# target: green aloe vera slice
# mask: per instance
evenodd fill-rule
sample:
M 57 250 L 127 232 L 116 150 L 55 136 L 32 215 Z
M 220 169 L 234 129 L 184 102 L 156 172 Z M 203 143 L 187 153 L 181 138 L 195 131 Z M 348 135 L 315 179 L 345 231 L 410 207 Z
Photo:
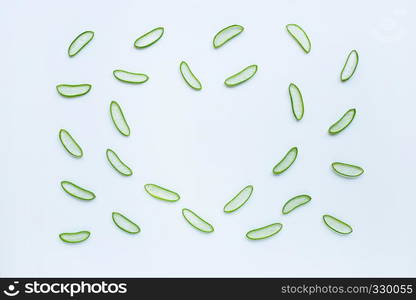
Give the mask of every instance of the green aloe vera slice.
M 288 200 L 284 205 L 282 209 L 282 213 L 285 214 L 287 214 L 291 212 L 295 209 L 309 202 L 312 198 L 308 195 L 298 195 Z
M 293 115 L 298 121 L 301 120 L 304 114 L 304 107 L 303 98 L 301 93 L 299 89 L 295 84 L 291 83 L 289 86 L 289 93 L 291 101 Z
M 135 47 L 139 49 L 146 48 L 156 43 L 163 36 L 164 32 L 164 28 L 162 27 L 158 27 L 146 33 L 135 40 L 134 45 Z
M 112 101 L 110 105 L 110 114 L 114 124 L 117 129 L 121 134 L 125 136 L 129 136 L 130 134 L 130 129 L 122 110 L 120 106 L 116 101 Z
M 338 134 L 339 133 L 349 126 L 349 125 L 353 120 L 356 114 L 356 110 L 357 109 L 354 108 L 350 109 L 336 122 L 333 125 L 332 124 L 328 130 L 328 133 L 332 135 Z
M 204 220 L 192 211 L 189 209 L 184 208 L 182 211 L 182 214 L 185 219 L 191 226 L 200 231 L 206 233 L 210 233 L 214 231 L 214 227 L 210 224 Z
M 352 77 L 355 72 L 358 65 L 359 60 L 359 56 L 357 51 L 356 50 L 352 50 L 349 54 L 344 65 L 342 70 L 340 76 L 341 81 L 344 82 L 348 80 Z
M 71 136 L 69 132 L 62 128 L 59 132 L 59 138 L 63 146 L 68 153 L 73 156 L 77 158 L 81 158 L 83 155 L 83 151 L 82 149 L 72 136 Z
M 307 34 L 306 33 L 299 25 L 295 24 L 289 24 L 285 26 L 288 32 L 295 40 L 305 53 L 309 53 L 311 50 L 311 42 Z
M 113 168 L 119 173 L 124 176 L 131 176 L 133 173 L 131 169 L 125 164 L 123 162 L 113 150 L 109 149 L 106 150 L 106 155 L 107 159 Z
M 269 225 L 251 230 L 246 233 L 246 237 L 251 240 L 259 240 L 271 237 L 281 231 L 283 224 L 279 223 L 274 223 Z
M 75 85 L 65 84 L 60 84 L 56 86 L 56 88 L 57 92 L 62 96 L 70 98 L 74 97 L 78 97 L 86 94 L 90 91 L 92 86 L 89 84 L 79 84 Z
M 224 81 L 225 85 L 229 87 L 233 87 L 238 85 L 249 80 L 250 79 L 255 75 L 258 69 L 258 65 L 250 65 L 237 73 L 229 77 Z
M 92 40 L 94 36 L 94 32 L 92 31 L 86 31 L 80 34 L 73 40 L 68 49 L 68 54 L 71 58 L 77 54 Z
M 59 238 L 64 242 L 69 243 L 78 243 L 82 242 L 86 240 L 90 237 L 90 232 L 88 231 L 78 231 L 80 232 L 68 233 L 63 233 L 59 234 Z
M 115 225 L 122 230 L 130 234 L 136 234 L 140 232 L 141 230 L 139 226 L 128 218 L 122 214 L 118 212 L 113 212 L 112 215 L 112 219 Z
M 280 161 L 274 166 L 273 171 L 274 174 L 277 175 L 281 174 L 287 170 L 293 164 L 296 159 L 298 154 L 298 150 L 297 147 L 292 147 Z
M 146 82 L 149 78 L 146 74 L 129 72 L 124 70 L 121 70 L 117 69 L 119 70 L 114 70 L 113 73 L 114 77 L 120 81 L 128 83 L 137 84 L 141 84 Z
M 253 190 L 253 185 L 249 185 L 244 188 L 232 199 L 224 206 L 224 212 L 226 213 L 230 213 L 235 211 L 242 207 L 249 199 L 251 197 Z
M 358 166 L 345 163 L 337 162 L 335 162 L 331 165 L 333 169 L 337 174 L 347 177 L 357 177 L 363 174 L 364 172 L 364 170 L 360 167 Z
M 353 231 L 352 227 L 348 224 L 330 215 L 323 215 L 323 220 L 326 226 L 333 231 L 338 233 L 340 234 L 344 234 L 344 235 L 352 233 Z
M 189 66 L 185 61 L 182 61 L 180 64 L 180 71 L 183 78 L 188 85 L 195 90 L 200 90 L 202 89 L 202 85 L 198 78 L 194 75 Z
M 243 26 L 239 25 L 231 25 L 221 30 L 214 36 L 213 43 L 214 48 L 218 48 L 220 47 L 243 32 L 244 28 Z
M 94 193 L 75 184 L 69 181 L 61 181 L 61 186 L 64 191 L 71 196 L 81 200 L 92 200 L 96 197 Z
M 160 200 L 162 200 L 171 202 L 175 202 L 179 200 L 180 199 L 180 195 L 179 194 L 175 192 L 155 184 L 145 184 L 144 187 L 145 191 L 151 196 Z

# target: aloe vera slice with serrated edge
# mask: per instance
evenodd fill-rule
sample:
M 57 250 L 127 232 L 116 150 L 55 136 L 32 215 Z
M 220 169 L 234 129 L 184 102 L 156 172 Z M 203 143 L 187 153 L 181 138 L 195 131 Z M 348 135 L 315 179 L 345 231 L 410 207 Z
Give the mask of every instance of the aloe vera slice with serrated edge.
M 295 209 L 309 202 L 312 198 L 308 195 L 298 195 L 288 200 L 284 205 L 282 209 L 282 213 L 284 214 L 288 214 L 289 213 Z
M 115 225 L 122 230 L 130 234 L 136 234 L 140 232 L 141 230 L 139 226 L 128 218 L 122 214 L 118 212 L 113 212 L 112 215 L 112 219 Z
M 258 69 L 258 65 L 250 65 L 237 73 L 229 77 L 224 81 L 225 85 L 229 87 L 233 87 L 238 85 L 249 80 L 250 79 L 255 75 Z
M 68 54 L 71 58 L 77 54 L 92 40 L 94 36 L 94 32 L 92 31 L 86 31 L 80 34 L 73 40 L 68 49 Z
M 232 199 L 224 206 L 224 212 L 226 213 L 230 213 L 235 211 L 242 207 L 249 199 L 251 197 L 253 190 L 253 185 L 249 185 L 244 188 Z
M 282 174 L 285 171 L 293 164 L 297 157 L 298 151 L 297 147 L 292 147 L 285 155 L 280 162 L 279 162 L 275 165 L 273 169 L 273 173 L 276 175 Z
M 214 227 L 210 224 L 204 220 L 192 211 L 189 209 L 184 208 L 182 211 L 182 214 L 185 219 L 191 226 L 200 231 L 206 233 L 210 233 L 214 231 Z
M 337 174 L 347 177 L 357 177 L 363 174 L 364 172 L 364 170 L 360 167 L 358 166 L 345 163 L 337 162 L 335 162 L 331 164 L 331 165 L 333 169 Z
M 129 136 L 130 134 L 130 129 L 122 110 L 120 106 L 116 101 L 112 101 L 110 105 L 110 114 L 114 124 L 117 129 L 121 134 L 125 136 Z
M 244 31 L 244 27 L 240 25 L 231 25 L 221 30 L 214 36 L 213 43 L 214 48 L 218 48 L 220 47 Z
M 92 200 L 96 197 L 94 193 L 75 184 L 69 181 L 61 181 L 61 186 L 64 191 L 71 196 L 81 200 Z
M 145 184 L 144 187 L 145 191 L 151 196 L 160 200 L 168 201 L 171 202 L 175 202 L 179 200 L 181 196 L 177 193 L 155 184 Z
M 90 232 L 88 231 L 78 231 L 80 232 L 68 233 L 63 233 L 59 234 L 59 238 L 64 242 L 69 243 L 78 243 L 82 242 L 86 240 L 90 237 Z
M 198 78 L 194 75 L 189 66 L 185 61 L 182 61 L 180 64 L 180 71 L 183 78 L 188 85 L 192 88 L 196 90 L 200 90 L 202 89 L 202 85 Z
M 56 86 L 56 88 L 57 92 L 62 96 L 70 98 L 74 97 L 78 97 L 86 94 L 90 91 L 92 86 L 89 84 L 80 84 L 76 85 L 64 84 L 60 84 Z
M 304 107 L 303 98 L 301 93 L 299 89 L 295 84 L 291 83 L 289 86 L 289 93 L 291 101 L 292 111 L 294 116 L 298 121 L 301 120 L 304 114 Z
M 353 108 L 353 109 L 348 110 L 339 120 L 329 127 L 331 128 L 328 129 L 328 133 L 332 135 L 338 134 L 339 133 L 349 126 L 349 125 L 353 120 L 356 114 L 356 109 Z
M 146 33 L 135 40 L 134 45 L 135 47 L 140 49 L 149 47 L 150 46 L 154 44 L 163 36 L 164 32 L 164 28 L 162 27 L 158 27 Z
M 333 231 L 336 232 L 340 234 L 349 234 L 353 232 L 353 231 L 352 227 L 348 224 L 330 215 L 323 215 L 323 220 L 326 226 Z
M 131 169 L 124 163 L 123 162 L 113 150 L 109 149 L 106 150 L 106 155 L 107 159 L 113 168 L 119 173 L 124 176 L 131 176 L 133 173 Z
M 59 138 L 63 146 L 68 153 L 73 156 L 77 158 L 81 158 L 83 155 L 83 151 L 82 149 L 72 136 L 71 136 L 69 132 L 62 128 L 59 132 Z
M 272 236 L 276 234 L 282 230 L 283 224 L 279 223 L 274 223 L 263 227 L 254 229 L 247 232 L 246 235 L 247 238 L 253 240 L 259 240 L 267 238 Z
M 349 54 L 341 72 L 340 77 L 341 81 L 345 82 L 351 78 L 355 72 L 358 65 L 359 60 L 359 56 L 357 51 L 356 50 L 352 50 Z
M 296 24 L 289 24 L 285 26 L 288 32 L 295 40 L 304 51 L 305 53 L 309 53 L 311 49 L 311 43 L 309 38 L 305 31 L 298 25 Z
M 146 74 L 129 72 L 130 71 L 121 70 L 117 69 L 119 70 L 114 70 L 113 73 L 114 77 L 120 81 L 128 83 L 137 84 L 141 84 L 146 82 L 149 78 Z

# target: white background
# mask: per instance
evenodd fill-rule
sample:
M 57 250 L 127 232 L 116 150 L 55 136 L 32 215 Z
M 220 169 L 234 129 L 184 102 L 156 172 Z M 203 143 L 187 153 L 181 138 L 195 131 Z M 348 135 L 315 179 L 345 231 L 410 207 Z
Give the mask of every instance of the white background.
M 1 45 L 1 139 L 0 276 L 388 276 L 416 276 L 415 199 L 415 59 L 414 29 L 416 25 L 414 1 L 169 1 L 6 1 L 0 11 Z M 118 100 L 133 131 L 130 137 L 123 137 L 115 130 L 108 113 L 110 100 Z M 256 186 L 252 198 L 242 209 L 231 215 L 222 213 L 223 205 L 248 183 Z M 143 190 L 144 183 L 156 183 L 179 192 L 182 198 L 178 203 L 167 203 L 150 198 Z M 95 192 L 98 198 L 90 202 L 76 200 L 64 194 L 59 185 L 60 180 L 70 180 Z M 304 94 L 305 116 L 299 123 L 292 117 L 287 88 L 290 82 L 296 83 Z M 183 207 L 192 209 L 215 226 L 214 234 L 203 234 L 190 227 L 180 215 Z M 238 37 L 218 50 L 212 48 L 212 38 L 217 31 L 231 24 L 242 24 L 246 30 Z M 272 239 L 255 242 L 247 240 L 244 235 L 249 229 L 281 221 L 284 229 Z M 58 141 L 59 128 L 66 128 L 84 148 L 84 157 L 78 160 L 68 156 Z M 260 70 L 252 80 L 236 88 L 225 88 L 224 78 L 251 64 L 258 64 Z M 56 93 L 55 86 L 61 83 L 89 83 L 94 85 L 89 95 L 67 100 Z M 332 161 L 350 162 L 362 166 L 366 174 L 353 181 L 334 175 L 330 167 Z M 286 23 L 299 23 L 312 40 L 312 52 L 306 55 L 284 29 Z M 165 35 L 158 43 L 144 50 L 136 50 L 132 44 L 137 37 L 157 26 L 165 26 Z M 351 224 L 355 231 L 349 236 L 339 236 L 324 227 L 321 217 L 327 212 Z M 111 211 L 122 212 L 140 225 L 143 232 L 133 237 L 116 228 L 111 219 Z M 67 47 L 74 37 L 84 30 L 95 30 L 95 39 L 73 59 L 67 56 Z M 114 80 L 112 71 L 119 68 L 149 74 L 150 80 L 142 85 L 128 85 Z M 339 74 L 348 52 L 353 49 L 359 50 L 360 62 L 356 73 L 350 81 L 341 84 Z M 338 136 L 329 136 L 326 129 L 351 107 L 357 108 L 357 117 L 348 129 Z M 113 148 L 133 170 L 134 176 L 125 178 L 116 173 L 105 159 L 105 149 Z M 289 148 L 296 145 L 299 149 L 298 160 L 284 175 L 273 176 L 271 170 Z M 178 71 L 180 60 L 186 60 L 203 85 L 203 91 L 194 91 L 184 83 Z M 285 216 L 279 211 L 286 200 L 303 192 L 314 198 L 309 204 Z M 91 230 L 89 241 L 76 245 L 63 244 L 58 237 L 59 232 Z

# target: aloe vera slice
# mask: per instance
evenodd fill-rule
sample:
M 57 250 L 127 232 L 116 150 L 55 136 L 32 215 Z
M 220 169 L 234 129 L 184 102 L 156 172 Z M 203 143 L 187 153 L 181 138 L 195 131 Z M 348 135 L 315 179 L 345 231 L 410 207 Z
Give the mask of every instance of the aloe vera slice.
M 295 209 L 309 202 L 312 198 L 308 195 L 298 195 L 288 200 L 284 205 L 282 209 L 282 213 L 284 214 L 288 214 L 289 213 Z
M 301 120 L 304 114 L 304 107 L 303 98 L 301 93 L 299 89 L 295 84 L 291 83 L 289 86 L 289 93 L 291 101 L 293 115 L 298 121 Z
M 83 200 L 92 200 L 96 197 L 94 193 L 79 186 L 69 181 L 61 181 L 61 186 L 64 191 L 68 194 L 78 199 Z
M 77 158 L 81 158 L 83 155 L 83 151 L 82 149 L 75 140 L 70 134 L 69 132 L 62 128 L 59 132 L 59 138 L 63 146 L 68 153 L 73 156 Z
M 113 168 L 119 173 L 124 176 L 131 176 L 133 173 L 131 169 L 125 164 L 123 162 L 113 150 L 109 149 L 106 150 L 106 155 L 107 159 Z
M 60 84 L 56 86 L 57 92 L 62 96 L 70 98 L 74 97 L 78 97 L 86 94 L 90 91 L 92 86 L 89 84 L 80 84 L 76 85 L 64 84 Z
M 117 69 L 119 70 L 114 70 L 113 73 L 114 77 L 120 81 L 128 83 L 137 84 L 145 83 L 149 78 L 146 74 L 129 72 L 124 70 L 121 70 Z
M 71 58 L 77 54 L 92 40 L 94 36 L 94 32 L 92 31 L 86 31 L 80 34 L 73 40 L 68 49 L 68 54 Z
M 328 129 L 328 133 L 332 135 L 338 134 L 339 133 L 349 126 L 349 125 L 353 120 L 356 114 L 356 109 L 352 108 L 354 109 L 349 109 L 339 120 L 329 127 L 331 128 Z
M 282 159 L 282 160 L 277 163 L 274 167 L 273 169 L 273 173 L 276 175 L 282 174 L 284 172 L 293 164 L 297 157 L 298 151 L 297 147 L 292 147 L 285 155 Z
M 179 200 L 181 196 L 177 193 L 155 184 L 145 184 L 144 187 L 145 191 L 151 196 L 160 200 L 168 201 L 171 202 L 175 202 Z
M 356 50 L 352 50 L 349 54 L 341 72 L 340 77 L 341 81 L 345 82 L 351 78 L 355 72 L 358 65 L 359 60 L 359 56 L 357 51 Z
M 116 101 L 112 101 L 110 105 L 110 114 L 114 124 L 117 129 L 121 134 L 125 136 L 129 136 L 130 134 L 130 129 L 122 110 L 120 106 Z
M 195 90 L 200 90 L 202 89 L 202 85 L 198 78 L 194 75 L 189 66 L 185 61 L 182 61 L 180 64 L 180 71 L 183 78 L 188 85 Z
M 139 226 L 128 218 L 122 214 L 118 212 L 113 212 L 112 215 L 112 219 L 115 225 L 122 230 L 130 234 L 138 234 L 141 230 Z
M 240 25 L 231 25 L 221 30 L 214 36 L 213 43 L 214 48 L 218 48 L 220 47 L 244 31 L 244 27 Z
M 305 53 L 309 53 L 311 49 L 311 43 L 309 38 L 305 31 L 298 25 L 296 24 L 289 24 L 285 26 L 288 32 L 295 40 Z
M 348 224 L 330 215 L 323 215 L 323 220 L 326 226 L 333 231 L 336 232 L 340 234 L 349 234 L 353 232 L 353 231 L 352 227 Z
M 235 211 L 242 207 L 249 199 L 251 197 L 253 190 L 253 185 L 249 185 L 244 188 L 232 199 L 224 206 L 224 212 L 226 213 L 230 213 Z
M 247 232 L 246 235 L 247 238 L 253 240 L 259 240 L 267 238 L 279 233 L 283 226 L 283 224 L 279 223 L 274 223 L 263 227 L 254 229 Z
M 150 46 L 154 44 L 163 36 L 164 32 L 164 28 L 162 27 L 158 27 L 146 33 L 135 40 L 134 45 L 135 47 L 140 49 L 149 47 Z
M 337 174 L 347 177 L 357 177 L 363 174 L 364 172 L 364 170 L 360 167 L 358 166 L 345 163 L 337 162 L 335 162 L 331 165 L 333 169 Z
M 210 233 L 214 231 L 214 227 L 210 224 L 204 220 L 192 211 L 189 209 L 184 208 L 182 211 L 182 214 L 185 219 L 191 226 L 200 231 L 206 233 Z
M 229 77 L 224 81 L 225 85 L 229 87 L 233 87 L 238 85 L 249 80 L 250 79 L 255 75 L 258 69 L 258 65 L 250 65 L 237 73 Z
M 90 237 L 90 232 L 88 231 L 78 231 L 80 232 L 68 233 L 63 233 L 59 234 L 59 238 L 64 242 L 69 243 L 78 243 L 82 242 L 86 240 Z

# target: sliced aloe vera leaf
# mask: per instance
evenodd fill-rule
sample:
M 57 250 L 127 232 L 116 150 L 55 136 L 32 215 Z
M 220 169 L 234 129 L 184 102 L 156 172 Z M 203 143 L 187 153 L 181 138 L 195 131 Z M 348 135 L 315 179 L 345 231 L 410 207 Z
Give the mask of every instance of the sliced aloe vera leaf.
M 356 50 L 352 50 L 349 54 L 344 65 L 340 75 L 340 79 L 344 82 L 348 80 L 352 77 L 355 72 L 358 65 L 359 60 L 359 56 L 357 51 Z
M 284 205 L 282 209 L 282 213 L 284 214 L 288 214 L 289 213 L 295 209 L 309 202 L 312 198 L 308 195 L 298 195 L 288 200 Z
M 69 243 L 78 243 L 82 242 L 86 240 L 90 237 L 90 232 L 88 231 L 78 231 L 80 232 L 68 233 L 63 233 L 59 234 L 59 238 L 64 242 Z
M 198 78 L 194 75 L 189 66 L 185 61 L 182 61 L 180 64 L 180 71 L 183 78 L 188 85 L 195 90 L 200 90 L 202 89 L 202 85 Z
M 114 70 L 113 73 L 114 77 L 120 81 L 128 83 L 137 84 L 145 83 L 149 78 L 146 74 L 129 72 L 124 70 L 121 70 L 117 69 L 119 70 Z
M 293 164 L 297 157 L 298 151 L 297 147 L 292 147 L 279 162 L 275 165 L 273 169 L 273 173 L 276 175 L 282 174 L 284 172 Z
M 349 234 L 353 232 L 353 231 L 352 227 L 348 224 L 330 215 L 323 215 L 323 220 L 326 226 L 333 231 L 336 232 L 340 234 Z
M 283 224 L 279 223 L 274 223 L 263 227 L 254 229 L 247 232 L 246 235 L 247 238 L 253 240 L 259 240 L 267 238 L 279 233 L 283 226 Z
M 301 120 L 304 114 L 304 107 L 303 98 L 301 93 L 299 89 L 295 84 L 291 83 L 289 86 L 289 93 L 291 101 L 292 111 L 294 116 L 298 121 Z
M 140 49 L 149 47 L 150 46 L 154 44 L 163 36 L 164 32 L 164 28 L 162 27 L 157 27 L 141 36 L 135 40 L 134 45 L 135 47 Z
M 112 101 L 110 105 L 110 114 L 114 124 L 117 129 L 121 134 L 125 136 L 129 136 L 130 134 L 130 129 L 122 110 L 120 106 L 116 101 Z
M 218 48 L 220 47 L 244 31 L 244 27 L 240 25 L 231 25 L 221 30 L 214 36 L 213 43 L 214 48 Z
M 68 194 L 78 199 L 83 200 L 92 200 L 96 197 L 94 193 L 75 184 L 69 181 L 61 181 L 61 186 L 64 191 Z
M 113 168 L 119 173 L 124 176 L 131 176 L 133 173 L 131 169 L 124 163 L 112 149 L 107 149 L 106 151 L 106 155 L 107 159 Z
M 210 224 L 204 220 L 192 211 L 189 209 L 184 208 L 182 211 L 182 214 L 185 219 L 191 226 L 200 231 L 206 233 L 210 233 L 214 231 L 214 227 Z
M 136 234 L 140 232 L 141 230 L 139 226 L 128 218 L 122 214 L 118 212 L 113 212 L 112 215 L 112 219 L 115 225 L 122 230 L 130 234 Z
M 361 167 L 354 165 L 349 164 L 340 162 L 335 162 L 331 164 L 331 165 L 333 169 L 337 174 L 347 177 L 357 177 L 363 174 L 365 172 L 364 171 Z
M 224 81 L 225 85 L 229 87 L 233 87 L 238 85 L 249 80 L 250 79 L 255 75 L 258 69 L 258 65 L 250 65 L 237 73 L 229 77 Z
M 311 50 L 311 42 L 307 34 L 306 33 L 299 25 L 295 24 L 289 24 L 285 26 L 288 32 L 295 40 L 305 53 L 309 53 Z
M 62 96 L 70 98 L 74 97 L 78 97 L 86 94 L 90 91 L 92 86 L 89 84 L 79 84 L 75 85 L 65 84 L 60 84 L 56 86 L 56 88 L 57 92 Z
M 353 120 L 356 114 L 356 109 L 352 108 L 354 109 L 349 109 L 339 120 L 329 127 L 328 132 L 329 134 L 334 135 L 339 133 L 349 126 L 349 125 Z
M 224 212 L 226 213 L 230 213 L 235 211 L 242 207 L 249 199 L 251 197 L 253 190 L 253 185 L 249 185 L 244 188 L 233 198 L 224 206 Z
M 144 187 L 145 191 L 151 196 L 160 200 L 168 201 L 171 202 L 175 202 L 179 200 L 180 199 L 180 195 L 179 194 L 175 192 L 155 184 L 145 184 Z
M 69 132 L 62 128 L 59 132 L 59 138 L 63 146 L 68 153 L 73 156 L 77 158 L 81 158 L 83 155 L 83 151 L 82 149 L 72 136 L 71 136 Z
M 77 54 L 92 40 L 94 36 L 94 32 L 92 31 L 86 31 L 80 34 L 73 40 L 68 49 L 68 54 L 71 58 Z

